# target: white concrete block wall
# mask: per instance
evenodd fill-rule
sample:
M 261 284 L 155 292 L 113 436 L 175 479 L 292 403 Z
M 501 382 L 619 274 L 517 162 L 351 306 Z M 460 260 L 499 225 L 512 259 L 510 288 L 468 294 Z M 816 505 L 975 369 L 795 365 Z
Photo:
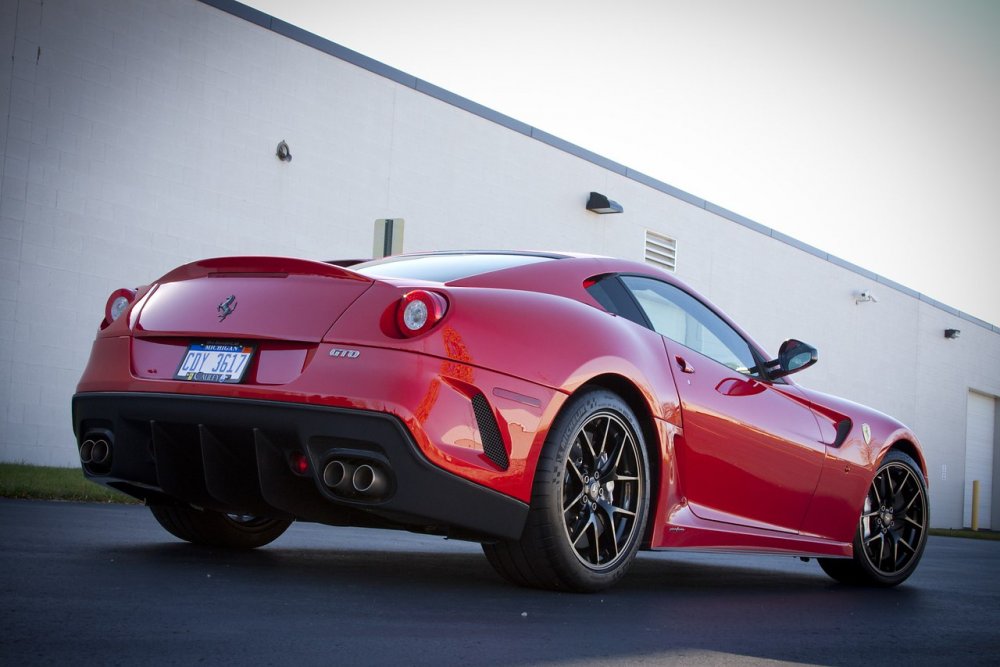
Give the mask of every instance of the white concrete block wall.
M 0 163 L 0 424 L 11 426 L 23 422 L 23 407 L 14 404 L 14 393 L 12 380 L 14 351 L 12 345 L 17 320 L 16 311 L 20 261 L 20 240 L 23 234 L 25 201 L 27 194 L 25 162 L 23 156 L 23 145 L 18 145 L 25 133 L 23 85 L 19 83 L 15 90 L 14 75 L 14 58 L 18 20 L 18 3 L 11 0 L 1 0 L 0 5 L 0 147 L 3 151 Z M 14 143 L 9 142 L 14 127 Z
M 915 428 L 927 450 L 935 525 L 959 525 L 962 511 L 965 403 L 968 388 L 1000 396 L 1000 335 L 862 275 L 391 80 L 193 0 L 45 0 L 0 0 L 0 139 L 4 157 L 0 209 L 0 460 L 62 465 L 76 464 L 68 405 L 110 290 L 150 281 L 173 266 L 209 255 L 286 254 L 320 259 L 369 255 L 375 218 L 405 218 L 405 250 L 475 247 L 560 249 L 642 259 L 646 228 L 678 241 L 678 275 L 728 312 L 771 352 L 788 336 L 805 340 L 820 348 L 821 363 L 799 376 L 805 385 L 852 398 L 899 417 Z M 624 203 L 624 214 L 601 216 L 583 210 L 591 189 Z M 293 160 L 282 164 L 273 154 L 280 139 L 290 144 Z M 877 294 L 878 303 L 854 304 L 854 294 L 865 288 Z M 943 339 L 945 327 L 964 331 L 958 342 Z
M 609 174 L 598 166 L 568 156 L 539 142 L 407 88 L 400 88 L 396 98 L 388 208 L 401 211 L 406 220 L 406 244 L 407 250 L 481 247 L 522 248 L 526 246 L 600 253 L 609 223 L 583 209 L 590 189 L 601 189 L 607 185 Z
M 1000 395 L 1000 346 L 997 342 L 997 335 L 959 319 L 927 304 L 921 304 L 919 330 L 919 353 L 920 367 L 916 389 L 917 413 L 912 422 L 927 450 L 931 481 L 932 519 L 935 525 L 961 526 L 964 492 L 966 417 L 968 393 L 970 389 L 995 397 Z M 958 340 L 944 339 L 943 334 L 945 328 L 959 328 L 962 333 Z M 943 466 L 947 466 L 947 476 L 942 474 Z

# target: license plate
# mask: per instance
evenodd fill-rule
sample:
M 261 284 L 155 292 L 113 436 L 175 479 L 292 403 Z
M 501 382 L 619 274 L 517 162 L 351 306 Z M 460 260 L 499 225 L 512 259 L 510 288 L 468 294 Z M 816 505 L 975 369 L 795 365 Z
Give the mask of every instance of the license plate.
M 189 381 L 223 383 L 240 383 L 249 365 L 254 350 L 251 346 L 239 344 L 213 343 L 194 343 L 189 346 L 183 360 L 175 374 L 176 379 Z

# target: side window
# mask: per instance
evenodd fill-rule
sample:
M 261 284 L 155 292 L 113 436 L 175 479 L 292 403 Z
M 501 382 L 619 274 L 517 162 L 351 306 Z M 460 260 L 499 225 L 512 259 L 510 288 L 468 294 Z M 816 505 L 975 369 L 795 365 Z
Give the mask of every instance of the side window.
M 609 289 L 615 282 L 614 277 L 605 275 L 592 278 L 585 282 L 584 286 L 587 292 L 606 310 L 613 313 L 617 313 L 619 309 Z
M 702 303 L 677 287 L 655 279 L 635 276 L 623 276 L 622 281 L 639 304 L 655 331 L 740 373 L 747 375 L 757 375 L 749 369 L 755 368 L 757 362 L 746 341 L 724 321 Z
M 585 288 L 590 294 L 604 309 L 647 328 L 646 318 L 640 310 L 626 288 L 615 274 L 606 274 L 601 276 L 596 276 L 588 280 L 585 284 Z

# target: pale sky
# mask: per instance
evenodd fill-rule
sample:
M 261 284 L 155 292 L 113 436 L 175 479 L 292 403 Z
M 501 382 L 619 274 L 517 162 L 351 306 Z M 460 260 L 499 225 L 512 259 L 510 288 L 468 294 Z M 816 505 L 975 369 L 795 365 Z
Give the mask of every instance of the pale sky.
M 1000 292 L 996 259 L 1000 239 L 1000 0 L 550 0 L 487 2 L 455 0 L 243 0 L 262 11 L 764 224 L 989 322 L 1000 326 Z

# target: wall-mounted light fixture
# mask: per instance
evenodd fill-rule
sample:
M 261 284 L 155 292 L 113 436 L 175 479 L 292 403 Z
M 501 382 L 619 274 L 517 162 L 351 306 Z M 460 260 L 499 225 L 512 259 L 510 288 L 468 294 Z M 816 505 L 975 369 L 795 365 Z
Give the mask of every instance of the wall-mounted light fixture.
M 957 329 L 953 329 L 949 328 L 944 330 L 944 337 L 947 339 L 957 339 L 960 337 L 961 331 Z
M 877 304 L 878 300 L 873 293 L 867 290 L 863 290 L 856 293 L 855 298 L 856 305 L 869 302 Z
M 595 192 L 590 192 L 589 198 L 586 207 L 590 211 L 601 214 L 622 213 L 624 208 L 618 203 L 608 199 L 605 195 Z
M 276 155 L 280 161 L 289 162 L 293 159 L 288 145 L 285 140 L 281 140 L 277 146 Z

